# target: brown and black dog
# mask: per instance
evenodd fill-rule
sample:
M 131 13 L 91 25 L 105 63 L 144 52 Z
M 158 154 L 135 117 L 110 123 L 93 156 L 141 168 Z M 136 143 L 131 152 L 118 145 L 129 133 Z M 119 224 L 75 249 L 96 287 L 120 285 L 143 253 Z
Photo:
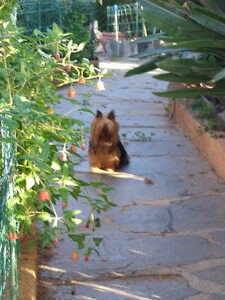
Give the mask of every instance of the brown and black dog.
M 102 114 L 102 112 L 98 110 L 94 119 L 91 125 L 91 134 L 89 146 L 89 162 L 91 168 L 96 168 L 106 170 L 115 170 L 125 165 L 129 162 L 129 158 L 127 153 L 122 144 L 119 137 L 119 125 L 116 120 L 114 111 L 110 111 L 107 115 Z

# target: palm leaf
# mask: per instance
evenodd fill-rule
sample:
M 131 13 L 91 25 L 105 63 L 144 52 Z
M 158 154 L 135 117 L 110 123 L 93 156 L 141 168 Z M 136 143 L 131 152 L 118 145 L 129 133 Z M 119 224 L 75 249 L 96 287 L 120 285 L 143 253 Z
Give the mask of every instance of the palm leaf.
M 143 58 L 149 56 L 168 53 L 173 53 L 177 52 L 191 50 L 188 48 L 173 49 L 167 48 L 155 48 L 157 49 L 152 49 L 144 51 L 138 54 L 132 56 L 132 57 L 137 58 Z
M 221 71 L 214 75 L 213 80 L 212 78 L 212 82 L 216 82 L 224 78 L 225 76 L 225 69 L 224 67 Z
M 225 34 L 225 23 L 220 20 L 217 20 L 210 15 L 208 15 L 201 10 L 196 10 L 191 12 L 190 17 L 198 23 L 203 26 L 224 36 Z
M 140 66 L 128 71 L 125 75 L 125 77 L 129 77 L 129 76 L 143 73 L 153 70 L 157 68 L 156 63 L 163 59 L 165 59 L 166 58 L 161 56 L 159 57 L 158 57 Z
M 196 75 L 194 74 L 190 76 L 191 75 L 183 76 L 179 76 L 172 73 L 163 73 L 165 74 L 160 74 L 153 76 L 156 79 L 164 81 L 173 82 L 178 82 L 190 84 L 195 84 L 204 82 L 208 82 L 210 79 L 210 78 L 206 76 L 202 76 Z
M 201 96 L 213 95 L 219 97 L 221 97 L 225 95 L 225 90 L 220 88 L 209 89 L 207 88 L 192 88 L 188 89 L 185 89 L 168 91 L 164 92 L 153 92 L 153 94 L 157 95 L 157 96 L 173 98 L 179 99 L 186 98 L 190 99 L 195 98 Z

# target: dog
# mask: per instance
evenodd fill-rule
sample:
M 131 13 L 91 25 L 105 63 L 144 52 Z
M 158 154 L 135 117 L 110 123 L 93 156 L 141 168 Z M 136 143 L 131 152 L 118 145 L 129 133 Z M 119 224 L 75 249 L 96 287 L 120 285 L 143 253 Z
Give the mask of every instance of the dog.
M 91 134 L 89 146 L 89 162 L 91 169 L 96 168 L 106 170 L 115 170 L 120 168 L 125 165 L 129 163 L 129 158 L 127 153 L 120 140 L 119 135 L 119 125 L 116 120 L 114 110 L 110 111 L 106 116 L 101 111 L 97 110 L 96 115 L 91 125 Z

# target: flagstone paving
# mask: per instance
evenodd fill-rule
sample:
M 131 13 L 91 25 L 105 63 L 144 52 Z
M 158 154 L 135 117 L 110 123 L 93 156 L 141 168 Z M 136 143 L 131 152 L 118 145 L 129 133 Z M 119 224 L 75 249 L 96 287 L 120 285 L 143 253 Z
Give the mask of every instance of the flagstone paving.
M 81 153 L 80 165 L 74 170 L 79 178 L 89 181 L 102 181 L 115 188 L 109 194 L 110 200 L 118 206 L 101 215 L 102 227 L 95 231 L 95 235 L 104 239 L 99 248 L 100 256 L 93 255 L 88 262 L 84 262 L 82 256 L 78 262 L 70 259 L 74 246 L 68 237 L 60 235 L 58 246 L 40 251 L 39 270 L 39 300 L 51 299 L 60 300 L 83 299 L 108 300 L 182 300 L 225 300 L 225 184 L 217 176 L 206 161 L 177 126 L 168 120 L 165 109 L 167 103 L 165 99 L 153 95 L 152 90 L 166 90 L 166 83 L 156 81 L 152 76 L 156 73 L 149 73 L 125 78 L 124 73 L 139 62 L 131 60 L 125 62 L 102 60 L 100 67 L 116 74 L 104 80 L 107 87 L 106 91 L 96 93 L 94 87 L 80 86 L 76 88 L 78 93 L 93 93 L 88 100 L 88 107 L 94 111 L 98 109 L 107 112 L 114 108 L 120 127 L 120 134 L 124 145 L 130 157 L 130 163 L 119 172 L 112 174 L 101 173 L 95 174 L 90 172 L 88 163 L 87 150 Z M 93 117 L 90 113 L 75 110 L 70 115 L 83 121 L 89 127 Z M 89 217 L 89 207 L 80 201 L 71 201 L 68 208 L 80 208 L 83 216 Z M 55 109 L 57 113 L 66 113 L 74 108 L 73 104 L 62 101 Z M 155 184 L 148 184 L 144 182 L 145 177 L 150 178 Z M 66 96 L 67 88 L 59 91 Z M 82 94 L 77 97 L 82 103 Z

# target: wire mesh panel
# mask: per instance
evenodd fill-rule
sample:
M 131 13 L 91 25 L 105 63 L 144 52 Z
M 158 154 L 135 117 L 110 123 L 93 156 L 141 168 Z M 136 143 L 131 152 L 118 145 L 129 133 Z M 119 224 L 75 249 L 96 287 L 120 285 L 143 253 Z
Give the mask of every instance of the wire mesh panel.
M 83 42 L 87 42 L 86 46 L 89 50 L 93 57 L 94 45 L 94 27 L 95 9 L 94 0 L 61 0 L 62 15 L 63 23 L 63 27 L 65 31 L 73 33 L 74 37 L 76 38 L 75 41 L 77 43 Z M 89 36 L 87 39 L 85 32 L 83 31 L 85 29 Z M 83 32 L 84 36 L 81 36 Z M 81 30 L 82 26 L 83 30 Z
M 24 27 L 27 34 L 32 33 L 35 28 L 43 32 L 47 30 L 47 28 L 51 28 L 53 23 L 57 23 L 61 28 L 62 26 L 61 9 L 59 0 L 18 0 L 19 7 L 17 11 L 17 23 L 18 27 Z
M 14 148 L 13 143 L 1 142 L 0 148 L 1 152 L 0 163 L 1 167 L 0 182 L 0 299 L 5 300 L 16 300 L 21 299 L 19 295 L 19 266 L 20 244 L 17 234 L 18 234 L 18 223 L 12 209 L 8 215 L 8 200 L 13 197 L 14 189 L 12 179 L 12 171 L 14 160 Z M 11 135 L 7 127 L 0 123 L 0 133 L 1 141 L 5 138 L 10 138 Z
M 117 7 L 117 11 L 116 11 L 118 23 L 118 31 L 121 33 L 126 33 L 128 37 L 132 38 L 133 36 L 137 37 L 143 35 L 143 21 L 140 15 L 139 14 L 139 5 L 137 2 L 132 4 L 118 5 Z M 115 7 L 113 6 L 107 6 L 107 32 L 114 32 L 116 31 L 115 16 Z

